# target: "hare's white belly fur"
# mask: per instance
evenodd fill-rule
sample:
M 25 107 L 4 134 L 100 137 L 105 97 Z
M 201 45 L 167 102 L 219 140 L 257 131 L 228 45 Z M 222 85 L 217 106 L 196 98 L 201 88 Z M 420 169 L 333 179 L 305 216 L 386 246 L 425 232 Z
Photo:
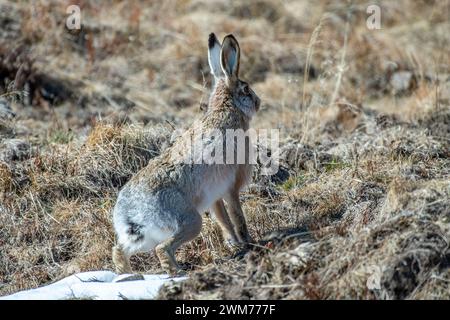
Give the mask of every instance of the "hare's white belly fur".
M 199 213 L 202 213 L 211 207 L 214 203 L 225 195 L 229 191 L 231 187 L 235 182 L 236 175 L 234 170 L 223 171 L 211 169 L 215 171 L 212 175 L 205 174 L 204 178 L 198 183 L 199 185 L 197 191 L 194 198 L 195 200 L 196 208 Z

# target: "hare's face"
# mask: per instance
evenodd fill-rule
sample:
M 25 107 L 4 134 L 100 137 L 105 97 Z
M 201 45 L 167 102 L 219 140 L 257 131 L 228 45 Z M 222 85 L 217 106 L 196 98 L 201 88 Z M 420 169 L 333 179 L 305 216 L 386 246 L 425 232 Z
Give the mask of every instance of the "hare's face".
M 239 79 L 235 85 L 234 91 L 232 89 L 233 95 L 233 99 L 234 105 L 242 111 L 246 116 L 250 118 L 259 110 L 260 104 L 260 98 L 256 94 L 250 87 L 249 84 Z

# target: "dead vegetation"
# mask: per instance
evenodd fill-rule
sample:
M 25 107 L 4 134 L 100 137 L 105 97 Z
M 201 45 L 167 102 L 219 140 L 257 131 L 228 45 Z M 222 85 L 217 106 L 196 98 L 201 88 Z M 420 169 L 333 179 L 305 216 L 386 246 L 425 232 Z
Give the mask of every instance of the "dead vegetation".
M 110 1 L 108 5 L 98 1 L 78 1 L 83 13 L 83 30 L 70 33 L 64 26 L 65 3 L 47 0 L 34 3 L 8 1 L 0 3 L 0 215 L 0 295 L 41 285 L 80 271 L 112 268 L 110 251 L 114 241 L 110 212 L 119 189 L 129 178 L 170 143 L 173 130 L 185 127 L 202 112 L 198 106 L 207 101 L 210 80 L 206 57 L 206 40 L 209 32 L 237 34 L 242 47 L 242 74 L 264 101 L 261 110 L 252 123 L 258 128 L 280 128 L 282 169 L 274 176 L 266 177 L 256 173 L 254 182 L 242 196 L 249 227 L 257 243 L 245 252 L 232 252 L 225 246 L 213 217 L 206 215 L 201 236 L 181 248 L 177 254 L 191 276 L 185 283 L 168 285 L 160 293 L 160 298 L 216 299 L 277 298 L 290 299 L 449 299 L 450 226 L 450 90 L 448 1 L 381 1 L 383 30 L 369 31 L 366 26 L 366 2 L 345 3 L 340 1 L 235 1 L 231 7 L 224 1 Z M 133 268 L 142 272 L 161 272 L 151 253 L 133 258 Z
M 357 153 L 358 158 L 348 158 L 335 148 L 327 150 L 336 157 L 334 161 L 325 163 L 325 167 L 302 169 L 282 185 L 277 197 L 246 202 L 246 212 L 251 212 L 250 219 L 252 226 L 262 226 L 266 236 L 261 236 L 257 227 L 252 230 L 261 239 L 258 245 L 244 256 L 218 265 L 205 268 L 185 283 L 168 286 L 161 294 L 161 298 L 201 299 L 206 298 L 229 299 L 235 298 L 332 299 L 381 299 L 448 298 L 449 218 L 450 195 L 448 141 L 442 145 L 429 136 L 419 141 L 421 127 L 409 128 L 408 135 L 415 135 L 416 141 L 405 142 L 404 148 L 416 151 L 412 154 L 401 152 L 389 138 L 390 132 L 395 129 L 397 139 L 401 141 L 405 139 L 398 131 L 405 129 L 398 125 L 392 128 L 377 130 L 377 136 L 368 137 L 362 133 L 352 133 L 348 140 L 357 137 L 360 142 L 349 143 L 350 152 Z M 434 154 L 425 145 L 442 150 L 448 154 Z M 375 149 L 364 150 L 366 143 Z M 441 115 L 443 119 L 450 117 L 448 113 Z

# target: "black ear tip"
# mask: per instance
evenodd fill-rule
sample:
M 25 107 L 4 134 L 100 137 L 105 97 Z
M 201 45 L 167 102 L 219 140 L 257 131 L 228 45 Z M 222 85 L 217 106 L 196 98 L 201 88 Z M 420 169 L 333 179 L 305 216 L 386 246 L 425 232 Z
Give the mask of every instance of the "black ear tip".
M 208 39 L 208 46 L 210 49 L 214 47 L 215 43 L 218 42 L 215 34 L 214 33 L 210 33 Z
M 231 41 L 231 43 L 236 44 L 234 45 L 239 46 L 239 44 L 237 40 L 233 34 L 230 34 L 226 35 L 223 41 L 224 44 L 227 41 Z
M 225 36 L 224 40 L 228 38 L 233 40 L 237 42 L 237 40 L 233 34 L 229 34 Z

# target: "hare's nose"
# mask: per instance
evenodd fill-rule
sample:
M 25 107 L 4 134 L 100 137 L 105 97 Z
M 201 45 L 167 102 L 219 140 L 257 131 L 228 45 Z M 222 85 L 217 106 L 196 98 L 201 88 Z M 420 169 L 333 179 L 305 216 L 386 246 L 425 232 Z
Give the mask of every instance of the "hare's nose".
M 260 98 L 256 97 L 255 106 L 256 111 L 257 111 L 259 110 L 261 101 Z

